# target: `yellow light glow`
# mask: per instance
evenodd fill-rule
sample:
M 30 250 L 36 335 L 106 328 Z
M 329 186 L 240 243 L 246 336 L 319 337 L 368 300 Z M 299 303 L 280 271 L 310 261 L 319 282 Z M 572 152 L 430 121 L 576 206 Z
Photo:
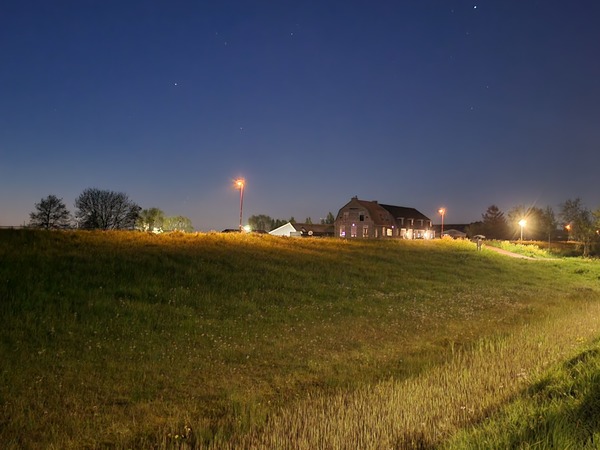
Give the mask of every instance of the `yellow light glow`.
M 521 219 L 518 223 L 521 227 L 525 227 L 527 223 L 528 222 L 524 219 Z
M 242 178 L 235 180 L 235 183 L 236 188 L 241 189 L 243 188 L 245 184 L 245 180 Z
M 441 208 L 438 211 L 440 215 L 441 213 L 442 217 L 444 215 L 446 211 L 445 208 Z

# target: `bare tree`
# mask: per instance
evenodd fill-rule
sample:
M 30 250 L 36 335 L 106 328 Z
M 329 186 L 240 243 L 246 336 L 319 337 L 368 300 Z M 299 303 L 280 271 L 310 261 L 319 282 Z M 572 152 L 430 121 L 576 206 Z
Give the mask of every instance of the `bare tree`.
M 126 194 L 120 192 L 116 192 L 94 188 L 87 188 L 75 201 L 76 213 L 76 217 L 79 223 L 79 227 L 89 229 L 100 229 L 104 230 L 117 229 L 133 229 L 137 220 L 141 208 L 135 203 L 130 200 Z
M 558 224 L 555 214 L 551 206 L 547 206 L 543 212 L 541 218 L 541 226 L 545 234 L 548 238 L 548 243 L 550 244 L 552 236 L 556 231 Z
M 70 214 L 62 200 L 53 195 L 49 195 L 48 197 L 41 199 L 41 202 L 35 204 L 35 212 L 30 213 L 30 226 L 35 228 L 54 229 L 68 228 L 70 225 Z

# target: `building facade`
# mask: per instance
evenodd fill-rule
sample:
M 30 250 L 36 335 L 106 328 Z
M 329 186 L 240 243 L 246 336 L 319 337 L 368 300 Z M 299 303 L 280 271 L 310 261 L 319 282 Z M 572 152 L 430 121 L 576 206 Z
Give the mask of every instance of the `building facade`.
M 414 208 L 402 207 L 378 203 L 377 201 L 365 201 L 354 197 L 338 211 L 334 225 L 336 237 L 345 238 L 390 238 L 413 239 L 429 239 L 434 237 L 431 220 Z

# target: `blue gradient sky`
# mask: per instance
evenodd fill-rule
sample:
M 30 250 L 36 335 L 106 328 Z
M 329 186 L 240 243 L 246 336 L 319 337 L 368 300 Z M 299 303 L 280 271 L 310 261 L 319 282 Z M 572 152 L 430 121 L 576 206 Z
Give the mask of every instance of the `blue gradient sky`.
M 283 1 L 44 1 L 10 0 L 0 2 L 0 225 L 22 225 L 38 201 L 51 193 L 62 198 L 73 213 L 73 200 L 88 186 L 124 192 L 143 208 L 160 207 L 168 215 L 187 215 L 198 230 L 236 228 L 239 218 L 239 195 L 231 181 L 240 175 L 247 179 L 243 215 L 267 214 L 275 218 L 318 219 L 336 211 L 352 197 L 417 208 L 439 223 L 438 207 L 447 207 L 446 223 L 478 221 L 488 205 L 495 204 L 505 211 L 518 204 L 559 207 L 566 199 L 580 197 L 589 208 L 600 208 L 600 193 L 597 182 L 600 165 L 600 5 L 597 1 Z

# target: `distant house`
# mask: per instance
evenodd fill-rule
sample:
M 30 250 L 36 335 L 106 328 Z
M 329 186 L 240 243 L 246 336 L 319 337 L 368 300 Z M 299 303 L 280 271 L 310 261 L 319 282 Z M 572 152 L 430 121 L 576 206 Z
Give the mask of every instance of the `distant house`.
M 295 223 L 294 226 L 298 232 L 300 232 L 302 237 L 334 237 L 334 224 L 317 224 L 299 223 Z
M 289 222 L 269 232 L 269 234 L 277 236 L 298 237 L 332 237 L 334 234 L 334 226 L 331 224 L 319 224 L 293 223 Z
M 334 224 L 335 228 L 335 236 L 343 238 L 392 238 L 415 239 L 429 239 L 434 237 L 431 220 L 419 211 L 413 208 L 382 204 L 375 201 L 365 201 L 354 197 L 339 210 Z
M 441 226 L 442 225 L 438 224 L 433 226 L 433 230 L 436 236 L 442 237 L 442 234 L 445 236 L 449 236 L 455 239 L 460 239 L 468 237 L 470 225 L 468 224 L 454 224 L 450 223 L 445 225 L 442 233 Z
M 443 236 L 441 237 L 448 236 L 454 239 L 465 239 L 467 236 L 467 234 L 456 229 L 452 228 L 450 229 L 444 230 Z

